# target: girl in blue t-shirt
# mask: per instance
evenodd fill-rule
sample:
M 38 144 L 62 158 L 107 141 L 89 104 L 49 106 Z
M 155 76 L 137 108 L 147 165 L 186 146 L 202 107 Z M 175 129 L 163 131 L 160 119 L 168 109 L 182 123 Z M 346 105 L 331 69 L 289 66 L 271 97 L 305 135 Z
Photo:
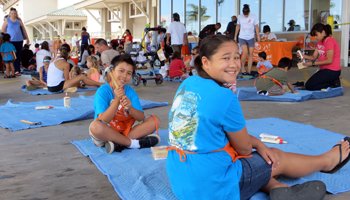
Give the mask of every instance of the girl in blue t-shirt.
M 95 95 L 94 102 L 95 119 L 90 125 L 89 130 L 91 138 L 96 146 L 105 146 L 108 153 L 111 153 L 115 151 L 121 151 L 126 148 L 148 148 L 159 143 L 160 139 L 158 135 L 152 134 L 154 131 L 158 130 L 159 119 L 154 115 L 146 118 L 142 108 L 137 93 L 126 83 L 129 83 L 136 67 L 130 56 L 126 54 L 117 56 L 111 61 L 111 66 L 107 73 L 107 83 L 101 86 L 97 91 Z M 135 121 L 139 121 L 138 125 L 134 125 Z
M 3 33 L 3 42 L 1 45 L 0 49 L 1 55 L 5 64 L 6 68 L 6 72 L 5 73 L 4 78 L 16 78 L 15 73 L 14 64 L 13 64 L 16 59 L 16 51 L 15 47 L 10 41 L 11 36 L 10 35 L 5 33 L 4 35 Z
M 237 96 L 224 86 L 224 83 L 230 83 L 235 82 L 241 66 L 239 53 L 237 44 L 225 36 L 216 35 L 207 37 L 201 41 L 199 55 L 195 60 L 198 76 L 191 76 L 180 85 L 175 95 L 172 107 L 169 113 L 169 150 L 167 160 L 167 174 L 173 191 L 178 199 L 248 199 L 259 190 L 269 193 L 272 200 L 281 199 L 322 199 L 326 192 L 324 183 L 317 181 L 313 181 L 290 187 L 278 181 L 275 177 L 281 175 L 292 177 L 301 177 L 317 171 L 332 173 L 342 167 L 349 159 L 349 144 L 350 138 L 346 138 L 326 153 L 316 156 L 309 156 L 284 152 L 274 148 L 270 148 L 247 132 L 244 117 Z

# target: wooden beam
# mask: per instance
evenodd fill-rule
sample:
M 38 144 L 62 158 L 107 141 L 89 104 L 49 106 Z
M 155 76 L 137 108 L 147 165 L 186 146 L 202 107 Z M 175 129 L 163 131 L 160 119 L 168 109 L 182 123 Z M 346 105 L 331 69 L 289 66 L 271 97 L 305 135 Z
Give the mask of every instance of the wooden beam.
M 30 25 L 33 26 L 37 31 L 38 29 L 38 31 L 42 36 L 42 38 L 45 38 L 45 33 L 39 29 L 39 28 L 34 25 Z
M 47 29 L 46 28 L 44 25 L 40 23 L 39 25 L 48 33 L 49 33 L 51 32 Z
M 104 2 L 103 1 L 104 6 L 117 18 L 117 21 L 118 19 L 120 23 L 121 20 L 120 18 L 119 15 L 117 15 L 111 8 L 110 10 L 110 6 L 109 6 Z
M 65 31 L 66 19 L 63 19 L 62 22 L 62 31 L 60 35 L 64 35 L 62 34 L 65 33 Z
M 37 27 L 34 25 L 30 25 L 33 26 L 40 34 L 44 35 L 43 31 L 42 31 Z
M 136 8 L 140 10 L 142 14 L 146 16 L 147 20 L 149 20 L 149 15 L 134 1 L 136 0 L 131 0 L 131 4 L 132 2 L 136 7 Z
M 52 24 L 50 23 L 52 22 L 46 21 L 49 25 L 50 26 L 54 29 L 54 31 L 58 32 L 56 33 L 59 34 L 59 32 L 57 28 Z
M 101 21 L 98 20 L 93 14 L 92 12 L 91 14 L 91 11 L 87 9 L 84 10 L 89 13 L 98 24 L 101 25 Z

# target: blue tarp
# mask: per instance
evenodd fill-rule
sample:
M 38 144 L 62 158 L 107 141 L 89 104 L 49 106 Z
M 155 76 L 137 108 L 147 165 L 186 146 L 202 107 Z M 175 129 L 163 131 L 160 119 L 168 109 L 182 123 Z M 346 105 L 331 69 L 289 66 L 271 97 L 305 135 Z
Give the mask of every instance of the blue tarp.
M 9 129 L 11 131 L 16 131 L 25 129 L 56 125 L 66 122 L 87 119 L 93 118 L 94 113 L 93 104 L 93 100 L 94 96 L 78 96 L 80 97 L 71 98 L 71 107 L 66 109 L 63 105 L 63 99 L 57 99 L 33 102 L 22 102 L 14 103 L 10 100 L 4 105 L 0 107 L 0 127 Z M 162 106 L 166 106 L 169 104 L 166 102 L 158 102 L 147 100 L 142 100 L 141 98 L 140 102 L 142 107 L 145 109 Z M 35 107 L 37 106 L 53 106 L 53 109 L 41 110 L 36 110 Z M 41 122 L 37 125 L 30 125 L 20 122 L 20 120 L 26 120 L 34 122 Z
M 153 160 L 150 149 L 127 149 L 120 153 L 107 154 L 103 148 L 95 147 L 90 138 L 72 142 L 84 156 L 88 156 L 101 172 L 108 177 L 115 190 L 121 198 L 126 200 L 141 199 L 149 200 L 158 199 L 175 199 L 168 182 L 165 166 L 166 160 Z M 267 133 L 280 136 L 289 143 L 287 144 L 268 144 L 268 146 L 278 148 L 288 152 L 292 152 L 313 155 L 323 154 L 342 139 L 344 135 L 307 125 L 275 118 L 264 118 L 262 119 L 253 119 L 247 121 L 247 127 L 250 134 L 257 136 L 261 133 Z M 327 174 L 318 172 L 298 179 L 279 179 L 283 182 L 292 185 L 312 180 L 321 180 L 326 184 L 328 192 L 336 194 L 350 190 L 350 182 L 346 179 L 350 171 L 350 163 L 339 171 L 334 174 Z M 269 198 L 266 194 L 259 192 L 250 199 L 256 200 L 264 200 Z M 159 132 L 162 138 L 161 145 L 167 145 L 167 129 Z
M 289 102 L 300 102 L 308 100 L 317 99 L 329 98 L 343 95 L 343 89 L 342 87 L 334 88 L 330 88 L 325 91 L 314 91 L 302 90 L 298 90 L 298 92 L 294 94 L 288 92 L 282 95 L 278 96 L 266 96 L 257 94 L 256 88 L 254 87 L 240 87 L 238 88 L 237 89 L 237 95 L 239 100 L 242 101 L 268 101 Z

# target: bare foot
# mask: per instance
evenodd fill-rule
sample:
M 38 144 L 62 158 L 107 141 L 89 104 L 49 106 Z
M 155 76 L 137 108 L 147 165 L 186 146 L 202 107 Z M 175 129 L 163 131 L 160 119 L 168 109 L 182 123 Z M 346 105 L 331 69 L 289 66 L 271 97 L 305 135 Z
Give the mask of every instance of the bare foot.
M 329 171 L 336 167 L 340 162 L 339 148 L 338 144 L 337 146 L 334 146 L 331 150 L 326 153 L 326 156 L 330 159 L 328 159 L 329 161 L 325 168 L 321 171 Z M 342 141 L 340 142 L 341 146 L 341 154 L 342 152 L 341 158 L 342 158 L 341 162 L 347 158 L 350 152 L 350 146 L 348 141 Z

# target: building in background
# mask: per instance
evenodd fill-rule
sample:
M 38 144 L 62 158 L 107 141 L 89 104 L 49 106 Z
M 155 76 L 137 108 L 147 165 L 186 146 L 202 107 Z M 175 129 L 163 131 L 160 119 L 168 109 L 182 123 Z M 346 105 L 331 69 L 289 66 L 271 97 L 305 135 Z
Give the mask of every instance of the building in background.
M 209 24 L 214 24 L 219 21 L 222 24 L 220 32 L 224 32 L 231 16 L 240 14 L 244 4 L 249 4 L 251 12 L 256 15 L 259 20 L 260 30 L 265 25 L 269 25 L 271 29 L 279 38 L 283 38 L 289 40 L 296 40 L 302 37 L 306 37 L 315 23 L 327 21 L 328 16 L 333 16 L 333 24 L 342 24 L 334 26 L 334 30 L 333 35 L 341 45 L 341 63 L 344 67 L 348 65 L 349 40 L 350 4 L 350 0 L 211 0 L 158 0 L 158 11 L 159 15 L 157 23 L 167 27 L 171 21 L 172 13 L 180 13 L 181 21 L 185 23 L 187 31 L 191 32 L 198 35 L 200 30 Z M 295 21 L 296 27 L 293 32 L 287 32 L 291 20 Z
M 128 28 L 132 33 L 133 37 L 140 40 L 143 35 L 143 31 L 147 24 L 154 26 L 158 25 L 157 21 L 158 19 L 158 13 L 157 5 L 159 5 L 159 0 L 85 0 L 78 3 L 74 4 L 74 8 L 84 10 L 91 15 L 96 22 L 100 25 L 101 29 L 99 33 L 92 34 L 93 37 L 102 37 L 108 39 L 112 39 L 117 38 L 122 36 L 121 34 Z M 92 13 L 97 10 L 98 12 Z M 117 28 L 112 27 L 116 26 Z
M 75 32 L 80 32 L 82 27 L 87 24 L 87 16 L 82 12 L 84 11 L 74 9 L 72 6 L 60 9 L 58 9 L 58 4 L 57 0 L 1 0 L 0 2 L 3 6 L 3 10 L 4 14 L 8 14 L 11 7 L 16 8 L 19 16 L 22 20 L 26 28 L 28 34 L 31 41 L 46 40 L 52 40 L 58 36 L 62 38 L 71 38 Z
M 297 38 L 304 37 L 310 32 L 312 25 L 318 22 L 325 22 L 328 16 L 332 16 L 336 24 L 333 35 L 341 45 L 341 57 L 343 66 L 347 66 L 348 61 L 349 43 L 350 1 L 348 0 L 276 0 L 272 1 L 264 0 L 152 0 L 82 0 L 74 4 L 73 8 L 84 12 L 87 17 L 87 21 L 75 19 L 70 21 L 71 23 L 60 21 L 56 21 L 56 25 L 49 24 L 46 19 L 54 18 L 57 8 L 57 0 L 0 0 L 5 12 L 11 7 L 16 7 L 20 15 L 23 19 L 29 33 L 33 38 L 34 34 L 46 36 L 54 35 L 64 31 L 62 35 L 66 36 L 74 31 L 70 29 L 86 24 L 91 37 L 102 37 L 108 40 L 120 37 L 123 32 L 127 29 L 131 31 L 135 39 L 142 39 L 144 27 L 148 24 L 152 27 L 160 25 L 166 28 L 171 21 L 172 13 L 176 12 L 180 14 L 181 22 L 185 23 L 187 31 L 191 31 L 194 35 L 199 34 L 199 30 L 209 24 L 219 22 L 223 25 L 219 31 L 223 32 L 232 15 L 239 15 L 244 4 L 250 4 L 251 12 L 259 18 L 260 28 L 265 25 L 269 25 L 272 31 L 280 38 L 284 38 L 288 40 L 296 40 Z M 288 32 L 289 23 L 293 19 L 297 28 L 293 32 Z M 48 31 L 41 27 L 36 25 L 39 21 Z M 65 27 L 58 29 L 63 23 Z M 89 25 L 93 21 L 96 25 Z M 40 20 L 42 18 L 46 20 Z

